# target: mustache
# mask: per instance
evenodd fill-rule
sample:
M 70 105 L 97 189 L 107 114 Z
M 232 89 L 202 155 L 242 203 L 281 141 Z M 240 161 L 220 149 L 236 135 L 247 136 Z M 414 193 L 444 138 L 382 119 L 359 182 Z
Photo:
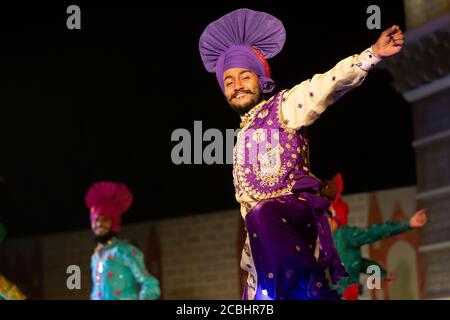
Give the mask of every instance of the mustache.
M 253 91 L 249 90 L 242 90 L 237 92 L 231 96 L 230 101 L 235 98 L 238 97 L 236 96 L 243 93 L 250 94 L 256 94 Z

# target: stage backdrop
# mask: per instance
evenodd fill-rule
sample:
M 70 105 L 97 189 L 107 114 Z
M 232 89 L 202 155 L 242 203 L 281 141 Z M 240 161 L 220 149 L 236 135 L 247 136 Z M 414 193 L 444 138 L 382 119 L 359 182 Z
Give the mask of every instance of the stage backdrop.
M 243 227 L 238 209 L 135 224 L 123 225 L 122 236 L 134 243 L 145 253 L 148 270 L 160 279 L 164 299 L 239 299 L 241 295 L 241 288 L 245 275 L 240 272 L 239 263 L 243 239 Z M 7 239 L 0 248 L 0 272 L 19 286 L 31 299 L 88 299 L 91 285 L 89 260 L 94 248 L 92 237 L 87 225 L 85 230 L 59 234 L 43 235 L 37 238 Z M 418 250 L 420 242 L 420 232 L 410 232 L 363 247 L 364 256 L 380 261 L 386 269 L 394 274 L 395 279 L 392 286 L 372 291 L 366 288 L 360 299 L 423 299 L 424 278 L 421 256 Z M 369 223 L 377 223 L 390 219 L 407 219 L 416 211 L 415 194 L 415 187 L 401 188 L 370 193 L 360 193 L 343 196 L 350 206 L 349 224 L 367 228 Z M 81 269 L 81 290 L 69 290 L 65 282 L 69 276 L 66 272 L 69 265 L 78 265 Z M 366 277 L 362 276 L 361 280 L 365 284 Z

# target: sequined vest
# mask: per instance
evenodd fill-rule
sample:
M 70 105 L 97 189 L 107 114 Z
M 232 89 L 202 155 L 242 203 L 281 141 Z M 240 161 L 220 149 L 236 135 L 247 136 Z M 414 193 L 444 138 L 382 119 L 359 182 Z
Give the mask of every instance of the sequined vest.
M 299 178 L 309 174 L 309 150 L 306 131 L 305 127 L 297 131 L 286 127 L 287 121 L 283 121 L 281 108 L 283 101 L 283 92 L 279 92 L 267 102 L 252 109 L 247 115 L 247 123 L 239 133 L 234 150 L 234 163 L 233 170 L 234 184 L 237 192 L 243 190 L 255 199 L 259 200 L 276 197 L 290 193 L 292 187 Z

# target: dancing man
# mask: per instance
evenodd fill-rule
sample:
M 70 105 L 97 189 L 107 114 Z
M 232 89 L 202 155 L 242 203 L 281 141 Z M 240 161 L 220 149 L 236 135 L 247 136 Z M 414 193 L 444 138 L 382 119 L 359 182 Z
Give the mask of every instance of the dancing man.
M 158 299 L 160 295 L 159 281 L 154 277 L 150 275 L 145 266 L 143 253 L 134 246 L 127 242 L 118 238 L 121 224 L 121 215 L 132 205 L 132 194 L 125 185 L 113 182 L 99 182 L 92 185 L 88 191 L 85 200 L 87 206 L 90 210 L 91 225 L 97 245 L 91 259 L 92 278 L 93 284 L 91 295 L 91 300 L 151 300 Z
M 249 274 L 244 292 L 243 299 L 340 299 L 340 295 L 329 287 L 326 275 L 327 268 L 334 284 L 346 273 L 335 248 L 327 217 L 328 199 L 319 195 L 323 184 L 311 174 L 308 156 L 308 140 L 305 129 L 315 121 L 326 108 L 347 92 L 361 84 L 370 69 L 383 58 L 399 53 L 403 44 L 403 34 L 397 25 L 383 32 L 375 44 L 361 53 L 346 58 L 326 73 L 318 74 L 290 89 L 280 91 L 269 98 L 275 87 L 267 60 L 280 52 L 285 42 L 285 30 L 281 21 L 269 14 L 246 9 L 238 9 L 209 24 L 200 37 L 199 46 L 201 58 L 207 71 L 215 73 L 217 80 L 228 103 L 241 117 L 241 128 L 234 151 L 233 173 L 237 199 L 240 204 L 247 232 L 247 239 L 242 253 L 241 265 Z M 317 258 L 315 254 L 317 238 L 319 243 Z
M 396 221 L 388 221 L 384 223 L 371 225 L 366 229 L 348 225 L 348 221 L 349 205 L 341 198 L 344 188 L 342 173 L 337 173 L 333 179 L 337 189 L 335 197 L 332 202 L 333 218 L 333 224 L 332 228 L 334 231 L 333 235 L 338 253 L 347 270 L 349 277 L 344 277 L 339 280 L 338 285 L 338 290 L 344 299 L 351 300 L 358 300 L 358 295 L 362 294 L 363 287 L 358 280 L 361 273 L 367 274 L 368 266 L 376 266 L 380 268 L 381 274 L 381 280 L 389 282 L 393 281 L 393 275 L 388 273 L 378 262 L 362 257 L 361 250 L 362 246 L 368 244 L 412 230 L 422 228 L 426 223 L 427 219 L 426 210 L 422 209 L 418 211 L 408 220 Z

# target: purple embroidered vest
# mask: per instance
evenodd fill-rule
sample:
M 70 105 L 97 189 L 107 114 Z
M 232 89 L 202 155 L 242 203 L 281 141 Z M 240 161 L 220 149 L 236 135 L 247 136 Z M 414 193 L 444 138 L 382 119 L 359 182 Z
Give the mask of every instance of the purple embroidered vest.
M 240 132 L 234 150 L 234 164 L 233 168 L 234 184 L 237 192 L 243 190 L 257 200 L 276 197 L 290 193 L 291 189 L 299 178 L 309 174 L 309 151 L 306 130 L 303 128 L 297 131 L 286 127 L 287 122 L 282 120 L 281 106 L 283 102 L 283 92 L 279 92 L 267 102 L 252 109 L 248 115 L 248 123 Z

